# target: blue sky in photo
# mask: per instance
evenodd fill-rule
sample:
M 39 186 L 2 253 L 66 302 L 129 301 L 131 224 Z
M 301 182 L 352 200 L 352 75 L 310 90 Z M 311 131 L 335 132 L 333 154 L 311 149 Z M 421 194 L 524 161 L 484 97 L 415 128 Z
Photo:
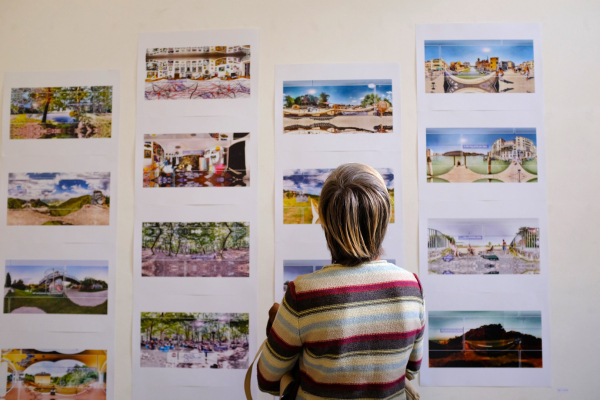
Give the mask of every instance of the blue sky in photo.
M 425 41 L 425 62 L 435 58 L 443 58 L 445 62 L 449 64 L 456 61 L 469 62 L 474 65 L 478 58 L 483 60 L 493 57 L 498 57 L 500 61 L 512 61 L 517 65 L 534 59 L 534 52 L 533 41 L 458 41 Z
M 12 262 L 8 260 L 5 269 L 5 274 L 10 273 L 12 281 L 21 280 L 26 284 L 37 284 L 44 277 L 44 273 L 50 269 L 54 269 L 63 272 L 66 266 L 66 273 L 78 280 L 82 280 L 89 277 L 108 282 L 108 264 L 105 262 L 97 262 L 93 261 L 88 264 L 86 261 L 66 261 L 62 264 L 56 261 L 39 261 L 17 262 L 16 265 L 8 265 Z
M 320 195 L 324 182 L 334 169 L 293 169 L 289 170 L 285 170 L 283 178 L 283 189 L 290 191 L 302 191 L 312 195 Z M 375 168 L 382 176 L 388 189 L 394 189 L 394 176 L 391 168 Z
M 44 361 L 38 362 L 28 367 L 24 372 L 27 375 L 35 375 L 39 373 L 49 373 L 53 377 L 61 377 L 67 373 L 70 368 L 77 366 L 81 366 L 85 367 L 86 365 L 82 362 L 70 359 L 64 359 L 66 360 L 52 361 Z
M 500 245 L 504 239 L 508 245 L 515 237 L 520 227 L 539 228 L 539 221 L 536 219 L 508 219 L 488 220 L 466 219 L 459 220 L 449 219 L 428 219 L 428 228 L 437 230 L 444 234 L 455 238 L 458 245 L 465 245 L 480 246 L 487 245 L 491 242 L 494 245 Z M 471 237 L 468 239 L 464 238 L 460 240 L 459 236 Z M 478 235 L 481 239 L 475 239 Z
M 463 129 L 456 128 L 448 129 L 427 129 L 426 140 L 426 148 L 431 150 L 435 153 L 442 153 L 450 151 L 461 150 L 483 154 L 488 152 L 495 141 L 501 138 L 507 141 L 514 140 L 516 136 L 524 137 L 533 141 L 534 145 L 537 146 L 535 129 L 521 129 L 517 130 L 509 129 L 479 129 L 475 128 Z M 463 148 L 463 146 L 488 146 L 488 148 Z
M 391 80 L 373 80 L 371 81 L 338 81 L 344 83 L 341 85 L 336 81 L 308 81 L 284 82 L 284 89 L 283 87 L 284 98 L 289 95 L 294 98 L 305 95 L 310 94 L 318 97 L 322 91 L 330 95 L 328 102 L 332 104 L 355 105 L 360 104 L 365 95 L 376 93 L 379 97 L 388 99 L 393 105 Z M 375 88 L 370 88 L 368 84 L 374 84 Z
M 17 198 L 25 200 L 38 199 L 49 201 L 61 200 L 62 201 L 85 195 L 90 195 L 96 190 L 100 190 L 105 196 L 109 196 L 110 180 L 110 173 L 96 172 L 89 173 L 9 173 L 8 197 Z

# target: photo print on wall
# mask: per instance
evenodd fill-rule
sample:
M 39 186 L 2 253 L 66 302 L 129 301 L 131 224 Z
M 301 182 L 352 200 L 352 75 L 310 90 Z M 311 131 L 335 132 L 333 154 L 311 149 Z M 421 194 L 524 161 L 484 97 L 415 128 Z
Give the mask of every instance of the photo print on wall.
M 283 81 L 283 133 L 298 134 L 376 133 L 393 133 L 393 112 L 392 79 L 377 79 L 375 80 L 325 80 L 303 81 Z
M 173 47 L 165 48 L 150 48 L 146 50 L 146 65 L 145 100 L 186 100 L 209 99 L 237 99 L 250 97 L 250 66 L 251 52 L 249 44 L 232 46 Z
M 109 225 L 110 207 L 110 172 L 69 173 L 53 173 L 9 173 L 8 182 L 8 198 L 7 225 Z
M 140 332 L 141 344 L 140 367 L 145 368 L 241 369 L 247 369 L 249 364 L 249 313 L 192 313 L 170 312 L 141 312 L 141 319 Z
M 142 227 L 142 277 L 249 277 L 250 257 L 250 247 L 249 224 L 245 222 L 143 222 Z
M 76 86 L 74 87 L 55 87 L 15 88 L 11 89 L 10 108 L 10 139 L 62 139 L 77 138 L 81 139 L 94 138 L 110 138 L 112 123 L 112 86 Z
M 143 187 L 244 187 L 250 185 L 250 176 L 248 154 L 249 133 L 201 133 L 197 134 L 144 134 L 143 181 Z
M 425 93 L 535 93 L 535 83 L 534 44 L 532 40 L 425 40 L 424 50 L 425 62 Z

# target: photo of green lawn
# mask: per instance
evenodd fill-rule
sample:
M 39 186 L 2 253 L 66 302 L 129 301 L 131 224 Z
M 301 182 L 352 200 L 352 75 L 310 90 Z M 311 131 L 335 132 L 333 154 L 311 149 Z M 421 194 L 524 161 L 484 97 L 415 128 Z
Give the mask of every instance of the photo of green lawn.
M 7 260 L 5 271 L 3 313 L 8 314 L 90 314 L 106 315 L 108 310 L 108 261 L 79 261 Z

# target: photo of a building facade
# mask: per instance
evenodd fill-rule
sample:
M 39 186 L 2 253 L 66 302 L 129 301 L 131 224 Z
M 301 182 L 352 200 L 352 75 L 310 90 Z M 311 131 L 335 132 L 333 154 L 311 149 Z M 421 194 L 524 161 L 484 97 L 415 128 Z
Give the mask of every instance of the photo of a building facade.
M 205 369 L 247 369 L 249 364 L 249 313 L 192 313 L 170 312 L 141 312 L 141 319 L 140 343 L 141 347 L 140 366 L 144 368 L 182 368 Z
M 237 99 L 250 97 L 250 68 L 251 50 L 249 45 L 230 46 L 175 47 L 163 48 L 149 48 L 146 52 L 146 65 L 145 96 L 146 100 L 186 100 L 209 99 Z
M 426 40 L 424 49 L 425 63 L 425 93 L 535 93 L 535 79 L 534 44 L 532 40 Z
M 1 362 L 8 364 L 8 376 L 6 400 L 43 399 L 106 400 L 107 371 L 107 356 L 105 350 L 65 350 L 43 349 L 2 349 Z
M 542 368 L 543 364 L 541 312 L 537 311 L 429 311 L 428 316 L 429 348 L 429 368 Z
M 537 138 L 535 128 L 427 128 L 426 137 L 427 183 L 529 183 L 538 181 L 538 165 Z
M 283 81 L 283 133 L 295 134 L 388 133 L 393 132 L 393 120 L 392 81 L 383 79 L 376 80 L 341 80 Z
M 249 186 L 250 182 L 249 162 L 247 160 L 249 133 L 204 133 L 200 134 L 144 134 L 143 179 L 143 187 L 240 187 Z

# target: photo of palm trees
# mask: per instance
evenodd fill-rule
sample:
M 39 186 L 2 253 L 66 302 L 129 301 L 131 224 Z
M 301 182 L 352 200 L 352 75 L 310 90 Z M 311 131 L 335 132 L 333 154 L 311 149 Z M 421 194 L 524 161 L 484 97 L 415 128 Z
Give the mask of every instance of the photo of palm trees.
M 141 312 L 140 343 L 141 347 L 140 366 L 144 368 L 247 369 L 249 362 L 249 313 L 193 313 L 171 312 Z
M 393 133 L 393 117 L 392 80 L 378 79 L 376 80 L 331 80 L 283 81 L 283 134 L 370 133 Z
M 112 110 L 112 98 L 113 90 L 112 86 L 75 86 L 73 87 L 53 87 L 15 88 L 11 89 L 10 118 L 10 139 L 62 139 L 77 138 L 81 139 L 94 138 L 111 138 Z

